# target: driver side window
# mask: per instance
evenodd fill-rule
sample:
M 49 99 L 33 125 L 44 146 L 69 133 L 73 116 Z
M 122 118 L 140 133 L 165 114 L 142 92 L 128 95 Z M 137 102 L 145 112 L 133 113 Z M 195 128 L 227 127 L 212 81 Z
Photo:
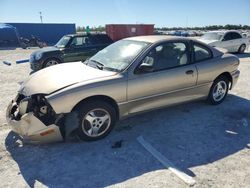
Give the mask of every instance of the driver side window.
M 170 43 L 165 43 L 158 46 L 152 49 L 144 59 L 141 65 L 142 66 L 148 66 L 152 67 L 151 71 L 158 71 L 167 69 L 184 65 L 188 64 L 188 53 L 187 48 L 185 43 L 179 42 L 168 42 Z
M 233 39 L 231 37 L 231 33 L 229 32 L 230 33 L 226 33 L 224 37 L 224 41 L 227 41 Z
M 71 45 L 72 46 L 79 47 L 86 46 L 90 45 L 89 37 L 76 37 L 72 40 Z

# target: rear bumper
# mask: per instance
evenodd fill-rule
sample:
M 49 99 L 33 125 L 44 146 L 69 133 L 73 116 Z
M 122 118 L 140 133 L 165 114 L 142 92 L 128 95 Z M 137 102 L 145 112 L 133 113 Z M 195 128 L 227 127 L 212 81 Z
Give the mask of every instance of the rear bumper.
M 13 131 L 18 134 L 22 137 L 24 141 L 31 143 L 46 143 L 62 141 L 63 139 L 59 127 L 54 124 L 52 124 L 48 126 L 46 125 L 36 117 L 34 116 L 33 112 L 26 113 L 24 114 L 19 118 L 14 118 L 14 113 L 19 113 L 19 109 L 20 110 L 15 101 L 13 101 L 7 106 L 6 117 L 7 123 L 11 126 Z

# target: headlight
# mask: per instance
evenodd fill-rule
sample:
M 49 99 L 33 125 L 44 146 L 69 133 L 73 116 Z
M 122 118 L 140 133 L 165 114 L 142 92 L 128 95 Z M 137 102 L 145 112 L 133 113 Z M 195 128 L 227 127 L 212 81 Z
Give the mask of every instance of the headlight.
M 40 60 L 42 57 L 42 53 L 37 53 L 36 55 L 35 53 L 35 58 L 36 60 Z
M 22 115 L 26 113 L 27 111 L 28 105 L 30 98 L 31 97 L 27 97 L 23 99 L 22 99 L 19 104 L 18 107 L 19 105 L 19 113 Z

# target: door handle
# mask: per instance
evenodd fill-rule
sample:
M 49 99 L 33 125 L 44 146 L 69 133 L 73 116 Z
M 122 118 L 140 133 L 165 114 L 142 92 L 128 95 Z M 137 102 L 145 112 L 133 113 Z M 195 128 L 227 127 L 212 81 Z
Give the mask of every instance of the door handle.
M 193 70 L 190 70 L 186 71 L 186 75 L 187 73 L 189 75 L 194 73 L 194 71 Z

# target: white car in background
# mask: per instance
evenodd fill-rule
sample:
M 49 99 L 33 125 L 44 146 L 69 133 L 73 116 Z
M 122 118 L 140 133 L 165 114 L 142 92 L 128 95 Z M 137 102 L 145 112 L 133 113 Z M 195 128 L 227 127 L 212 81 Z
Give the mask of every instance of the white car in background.
M 216 47 L 223 48 L 227 50 L 229 52 L 233 52 L 244 53 L 244 52 L 249 46 L 250 42 L 250 38 L 248 38 L 244 36 L 238 31 L 232 30 L 228 30 L 230 31 L 213 31 L 205 33 L 199 40 L 211 46 Z

